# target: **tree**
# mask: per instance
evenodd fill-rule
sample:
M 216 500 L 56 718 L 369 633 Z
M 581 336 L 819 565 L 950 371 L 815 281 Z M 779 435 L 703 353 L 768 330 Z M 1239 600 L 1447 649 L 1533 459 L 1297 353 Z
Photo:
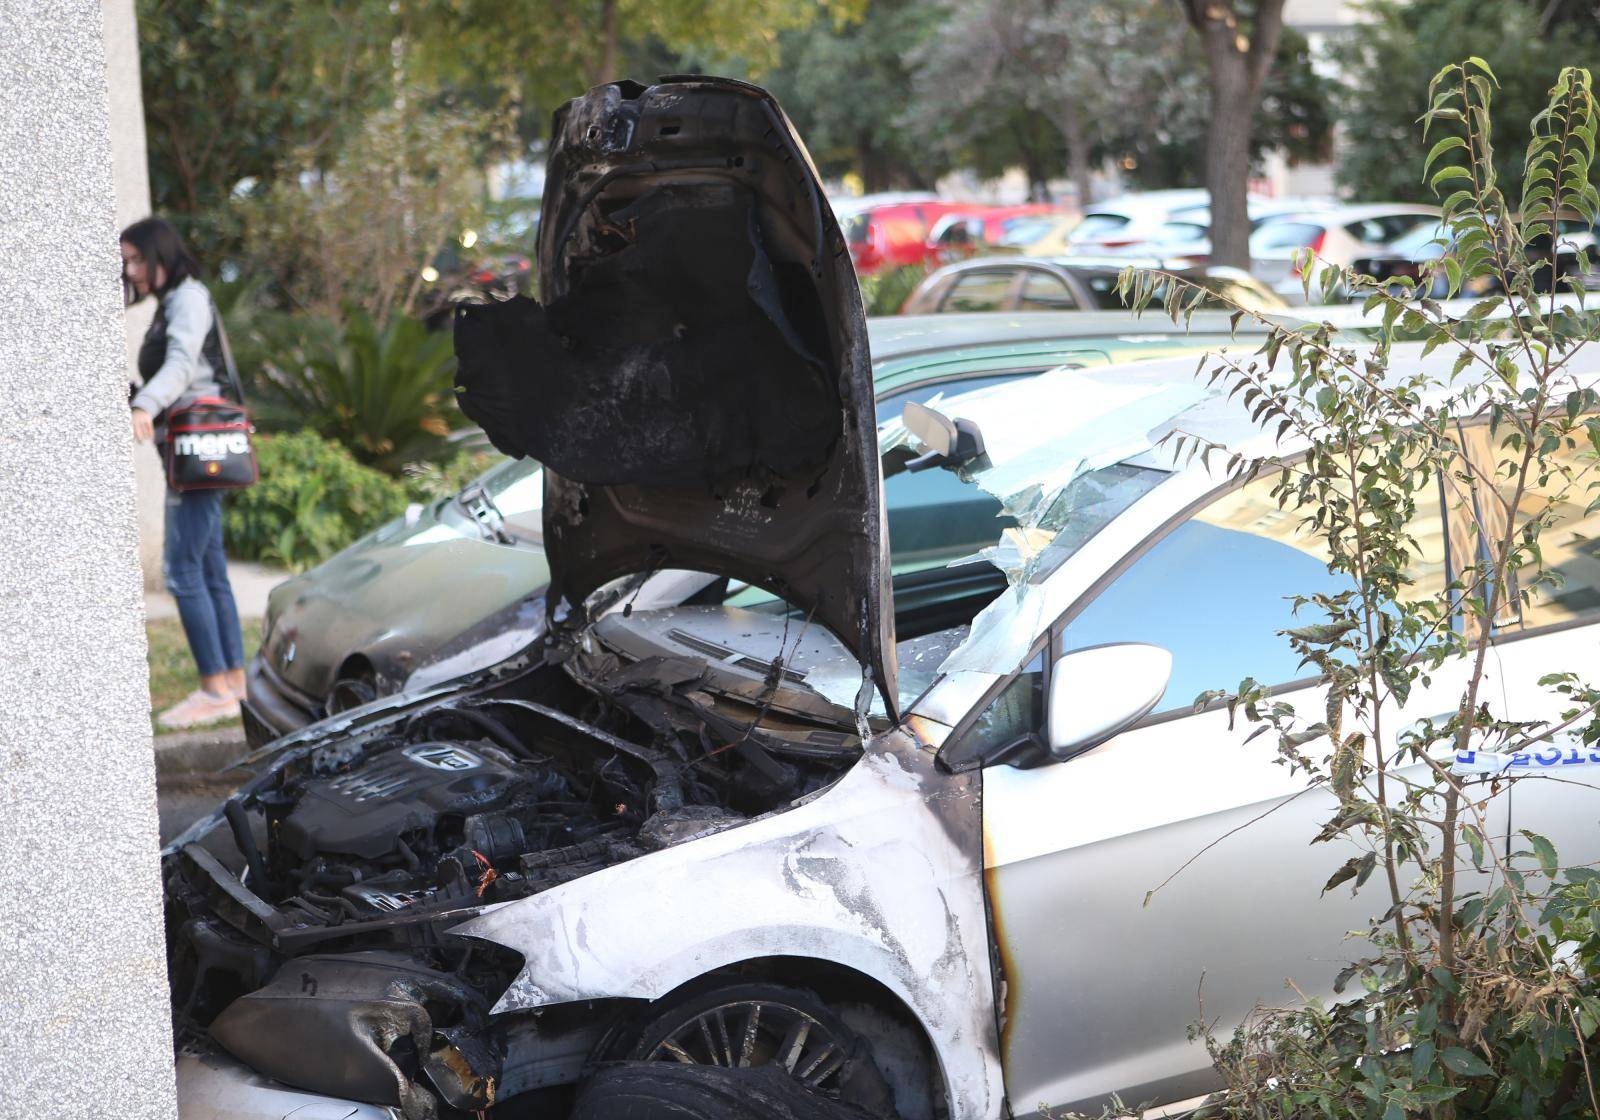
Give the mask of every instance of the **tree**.
M 337 320 L 356 307 L 382 326 L 394 315 L 414 315 L 424 269 L 441 249 L 477 222 L 483 198 L 481 134 L 484 126 L 480 113 L 417 105 L 421 98 L 413 90 L 399 103 L 373 111 L 355 128 L 325 166 L 317 168 L 313 151 L 284 152 L 281 166 L 304 168 L 302 175 L 279 175 L 270 186 L 236 202 L 235 213 L 243 220 L 248 263 L 257 277 L 270 277 L 290 306 Z
M 1432 201 L 1426 185 L 1407 162 L 1393 158 L 1395 152 L 1416 145 L 1422 132 L 1416 109 L 1433 74 L 1459 58 L 1477 56 L 1490 63 L 1499 80 L 1492 137 L 1496 170 L 1508 192 L 1517 189 L 1528 122 L 1544 107 L 1550 77 L 1566 62 L 1600 63 L 1600 35 L 1594 22 L 1556 24 L 1560 34 L 1542 38 L 1539 25 L 1547 5 L 1521 0 L 1381 0 L 1368 8 L 1373 18 L 1360 26 L 1338 54 L 1347 77 L 1338 112 L 1343 128 L 1339 181 L 1359 199 Z
M 1210 115 L 1206 145 L 1204 174 L 1211 199 L 1211 257 L 1215 263 L 1244 268 L 1250 266 L 1247 200 L 1253 118 L 1274 59 L 1282 27 L 1284 0 L 1176 0 L 1201 42 L 1207 62 Z
M 923 127 L 907 121 L 906 104 L 916 78 L 910 59 L 938 28 L 943 10 L 926 0 L 874 0 L 858 22 L 821 21 L 779 37 L 780 64 L 763 80 L 783 104 L 824 175 L 858 171 L 868 191 L 902 188 L 928 189 L 949 166 L 949 145 Z
M 1106 155 L 1123 161 L 1125 176 L 1144 190 L 1194 186 L 1196 170 L 1204 161 L 1207 122 L 1205 63 L 1197 37 L 1189 36 L 1179 57 L 1166 68 L 1164 87 L 1151 116 L 1105 141 Z M 1277 56 L 1266 80 L 1251 128 L 1250 161 L 1255 169 L 1267 151 L 1280 151 L 1292 160 L 1323 160 L 1329 153 L 1335 111 L 1333 86 L 1313 69 L 1307 40 L 1290 27 L 1280 34 Z
M 626 73 L 628 63 L 651 48 L 682 59 L 686 68 L 760 73 L 776 65 L 779 36 L 783 31 L 806 27 L 822 15 L 838 23 L 859 18 L 866 0 L 524 0 L 512 6 L 497 0 L 410 0 L 413 26 L 427 33 L 424 53 L 432 73 L 455 81 L 467 76 L 497 75 L 507 98 L 518 105 L 537 104 L 547 111 L 596 84 L 628 77 L 648 81 L 657 75 Z
M 970 143 L 986 142 L 1019 109 L 1042 117 L 1057 131 L 1081 207 L 1089 206 L 1092 157 L 1110 135 L 1126 133 L 1151 117 L 1183 40 L 1183 27 L 1155 0 L 1106 0 L 1089 6 L 1060 0 L 980 0 L 952 6 L 943 16 L 939 33 L 913 57 L 919 72 L 912 118 L 930 132 L 936 127 Z
M 331 5 L 298 4 L 285 0 L 140 0 L 137 11 L 153 207 L 177 219 L 205 258 L 226 255 L 238 246 L 240 231 L 230 215 L 229 199 L 241 183 L 269 184 L 282 172 L 281 157 L 291 149 L 311 152 L 314 163 L 329 157 L 367 112 L 381 103 L 391 84 L 391 40 L 399 28 L 385 0 L 351 0 Z

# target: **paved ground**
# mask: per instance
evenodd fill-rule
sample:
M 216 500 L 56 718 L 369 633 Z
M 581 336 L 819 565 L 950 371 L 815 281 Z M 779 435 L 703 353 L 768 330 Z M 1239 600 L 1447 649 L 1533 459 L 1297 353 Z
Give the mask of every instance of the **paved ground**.
M 195 820 L 216 808 L 233 789 L 234 783 L 230 780 L 212 776 L 158 779 L 158 810 L 161 845 L 167 844 Z
M 259 618 L 265 614 L 268 593 L 276 585 L 289 577 L 289 573 L 283 570 L 254 563 L 232 560 L 227 567 L 240 618 Z M 146 616 L 151 619 L 177 617 L 176 602 L 164 591 L 146 591 Z

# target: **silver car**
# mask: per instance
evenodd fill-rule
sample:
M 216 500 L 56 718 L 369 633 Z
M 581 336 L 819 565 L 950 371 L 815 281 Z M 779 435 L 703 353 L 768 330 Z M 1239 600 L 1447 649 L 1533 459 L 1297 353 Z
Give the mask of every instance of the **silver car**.
M 1196 383 L 1193 359 L 1071 370 L 907 405 L 903 421 L 876 428 L 860 307 L 843 240 L 775 103 L 757 88 L 714 78 L 600 87 L 558 113 L 540 254 L 547 308 L 525 301 L 471 309 L 457 325 L 464 405 L 501 449 L 544 462 L 544 538 L 551 574 L 549 635 L 489 671 L 347 712 L 275 743 L 234 798 L 164 852 L 183 1117 L 670 1116 L 994 1120 L 1123 1099 L 1176 1104 L 1216 1083 L 1205 1049 L 1186 1038 L 1203 977 L 1206 1016 L 1226 1032 L 1258 1003 L 1323 995 L 1378 901 L 1317 890 L 1348 853 L 1308 843 L 1335 804 L 1272 763 L 1273 749 L 1194 697 L 1252 675 L 1320 712 L 1323 702 L 1282 638 L 1291 595 L 1336 589 L 1318 545 L 1257 481 L 1241 484 L 1177 458 L 1161 438 L 1176 427 L 1249 453 L 1283 454 L 1238 405 Z M 879 494 L 882 471 L 980 488 L 1016 520 L 970 563 L 1005 573 L 1008 589 L 970 617 L 898 629 Z M 1553 561 L 1568 577 L 1559 597 L 1533 604 L 1498 636 L 1494 689 L 1509 718 L 1542 719 L 1556 704 L 1535 682 L 1548 667 L 1596 670 L 1600 575 L 1582 527 Z M 1560 783 L 1521 783 L 1493 803 L 1582 863 L 1595 856 L 1590 770 Z M 1418 512 L 1415 594 L 1440 596 L 1453 575 L 1443 503 Z M 1388 726 L 1451 708 L 1464 667 L 1443 666 Z M 731 604 L 721 580 L 747 582 L 764 597 Z M 728 376 L 748 379 L 746 394 L 711 391 Z M 1396 363 L 1444 362 L 1398 346 Z
M 1312 302 L 1318 301 L 1323 270 L 1348 266 L 1419 227 L 1436 225 L 1440 215 L 1439 207 L 1404 203 L 1372 203 L 1329 207 L 1273 216 L 1255 228 L 1249 243 L 1252 273 L 1288 303 L 1299 305 L 1308 301 L 1299 255 L 1309 250 L 1313 257 L 1310 288 Z

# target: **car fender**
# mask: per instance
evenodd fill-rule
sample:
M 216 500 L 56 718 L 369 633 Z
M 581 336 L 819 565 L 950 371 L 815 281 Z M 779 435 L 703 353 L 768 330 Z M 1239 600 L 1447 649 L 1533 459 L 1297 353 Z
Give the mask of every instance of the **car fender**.
M 595 998 L 657 999 L 687 982 L 728 965 L 775 956 L 823 959 L 869 974 L 897 995 L 924 1026 L 943 1072 L 952 1120 L 998 1116 L 1003 1097 L 988 929 L 982 891 L 979 778 L 936 772 L 930 751 L 903 729 L 874 740 L 856 765 L 824 793 L 794 808 L 623 863 L 533 896 L 502 905 L 450 931 L 503 945 L 523 955 L 524 965 L 493 1010 L 510 1013 Z

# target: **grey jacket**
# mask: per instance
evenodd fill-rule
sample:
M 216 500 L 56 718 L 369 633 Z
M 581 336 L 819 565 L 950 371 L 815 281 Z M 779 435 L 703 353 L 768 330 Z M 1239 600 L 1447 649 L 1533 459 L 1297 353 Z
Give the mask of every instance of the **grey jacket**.
M 220 387 L 215 370 L 203 351 L 213 324 L 212 302 L 208 290 L 192 276 L 161 296 L 161 313 L 152 327 L 153 333 L 165 319 L 165 355 L 153 374 L 145 372 L 145 383 L 132 398 L 131 407 L 144 410 L 153 417 L 158 417 L 174 404 L 186 399 L 219 394 Z M 157 338 L 147 334 L 147 345 L 159 342 Z

